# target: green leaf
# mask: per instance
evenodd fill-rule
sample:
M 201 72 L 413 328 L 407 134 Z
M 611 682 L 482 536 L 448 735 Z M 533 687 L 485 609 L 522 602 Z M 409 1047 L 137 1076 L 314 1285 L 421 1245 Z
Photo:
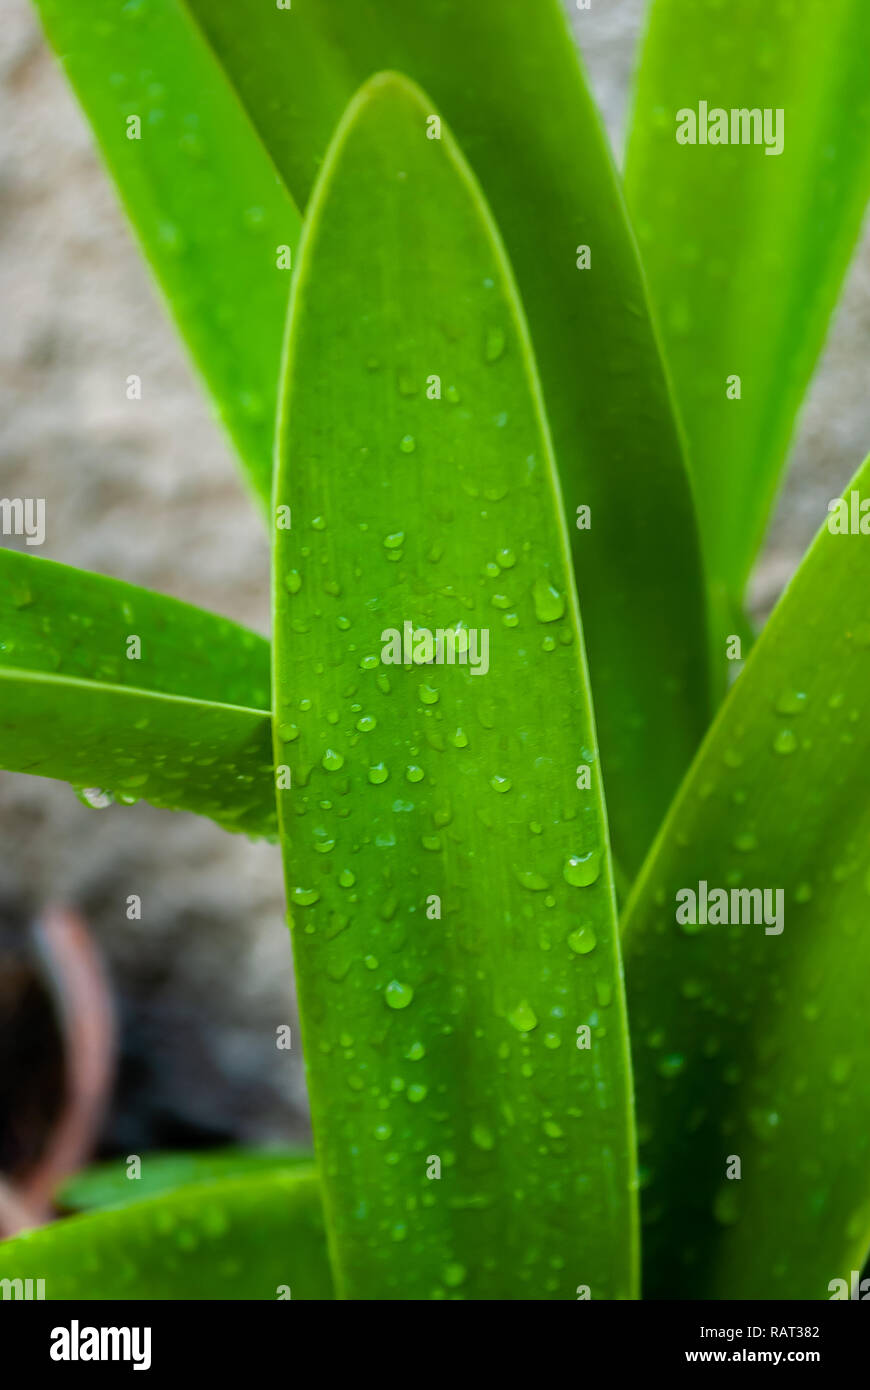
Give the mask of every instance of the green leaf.
M 279 246 L 295 247 L 300 227 L 299 213 L 230 85 L 180 0 L 76 0 L 35 0 L 42 22 L 93 128 L 124 205 L 178 325 L 243 459 L 251 485 L 267 504 L 270 495 L 272 441 L 279 363 L 290 276 L 278 266 Z M 140 118 L 139 138 L 127 138 L 132 116 Z M 124 372 L 138 370 L 134 355 Z
M 870 805 L 866 794 L 870 731 L 865 712 L 870 675 L 870 553 L 866 536 L 820 534 L 752 652 L 695 763 L 652 852 L 628 909 L 624 935 L 643 1165 L 649 1171 L 645 1197 L 646 1297 L 828 1299 L 828 1281 L 859 1268 L 870 1243 L 870 1076 L 866 1064 L 870 889 Z M 718 889 L 782 890 L 782 931 L 777 934 L 777 898 L 766 899 L 768 924 L 677 925 L 677 892 Z M 851 485 L 860 495 L 870 497 L 870 460 Z M 725 1178 L 730 1155 L 742 1161 L 740 1180 Z
M 0 665 L 176 695 L 268 710 L 270 701 L 270 643 L 263 637 L 228 619 L 151 590 L 21 552 L 0 547 Z M 128 637 L 138 636 L 142 646 L 140 659 L 128 658 Z
M 704 590 L 692 500 L 636 252 L 607 145 L 558 0 L 439 0 L 438 5 L 397 0 L 307 0 L 284 11 L 273 5 L 241 6 L 234 0 L 188 0 L 299 206 L 304 206 L 337 120 L 357 87 L 376 70 L 399 69 L 424 86 L 452 126 L 495 214 L 518 280 L 538 359 L 570 526 L 574 563 L 582 599 L 616 855 L 628 875 L 634 875 L 709 718 Z M 577 247 L 591 247 L 591 270 L 578 270 Z M 577 508 L 591 507 L 591 529 L 577 530 Z M 354 306 L 343 303 L 335 323 L 342 324 Z
M 796 415 L 819 353 L 870 194 L 870 103 L 867 99 L 867 54 L 870 47 L 870 11 L 865 0 L 805 0 L 784 12 L 763 0 L 735 0 L 721 14 L 693 0 L 655 0 L 641 62 L 626 167 L 626 188 L 688 440 L 708 567 L 730 633 L 747 576 L 763 535 Z M 730 112 L 742 108 L 783 112 L 783 152 L 768 155 L 762 145 L 677 144 L 677 112 L 699 109 L 699 99 Z M 734 374 L 741 378 L 741 399 L 727 399 L 725 382 Z
M 404 79 L 387 73 L 366 84 L 342 121 L 309 207 L 292 301 L 275 505 L 293 505 L 293 529 L 277 531 L 274 561 L 276 760 L 290 756 L 294 788 L 278 797 L 314 1128 L 341 1294 L 353 1298 L 573 1298 L 582 1283 L 597 1297 L 632 1297 L 635 1255 L 630 1085 L 610 860 L 578 609 L 550 446 L 528 337 L 504 251 L 470 172 L 449 135 L 425 139 L 430 100 Z M 470 659 L 452 664 L 391 663 L 385 634 L 406 624 L 432 632 L 466 629 Z M 592 790 L 577 790 L 575 767 L 582 760 L 592 765 Z M 289 749 L 279 737 L 285 719 L 299 726 Z M 444 395 L 431 399 L 425 384 L 440 373 Z M 323 460 L 341 460 L 341 474 L 323 468 Z
M 99 790 L 127 803 L 142 799 L 159 808 L 193 811 L 216 821 L 225 829 L 260 835 L 274 835 L 275 823 L 271 773 L 271 726 L 268 712 L 31 672 L 0 669 L 0 764 L 5 770 L 65 780 L 77 788 Z
M 125 1205 L 174 1192 L 180 1188 L 238 1177 L 253 1177 L 311 1162 L 311 1153 L 300 1150 L 251 1150 L 238 1148 L 187 1153 L 148 1153 L 143 1156 L 140 1175 L 132 1180 L 128 1175 L 128 1161 L 120 1158 L 96 1164 L 68 1178 L 56 1194 L 57 1205 L 65 1210 L 84 1211 Z
M 194 811 L 217 820 L 226 828 L 267 835 L 276 831 L 271 750 L 268 642 L 227 619 L 132 585 L 3 548 L 0 552 L 0 768 L 63 779 L 80 788 L 104 788 L 124 800 L 144 799 L 157 806 Z M 131 637 L 140 639 L 140 658 L 128 659 Z
M 231 1178 L 181 1189 L 125 1208 L 75 1216 L 0 1244 L 0 1279 L 44 1279 L 46 1300 L 275 1300 L 282 1286 L 290 1289 L 293 1300 L 320 1300 L 333 1298 L 326 1252 L 317 1175 L 313 1166 Z

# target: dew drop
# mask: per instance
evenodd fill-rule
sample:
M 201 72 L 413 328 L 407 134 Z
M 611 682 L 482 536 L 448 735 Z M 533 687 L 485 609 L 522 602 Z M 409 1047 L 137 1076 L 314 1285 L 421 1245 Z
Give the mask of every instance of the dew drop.
M 534 583 L 532 592 L 535 614 L 539 621 L 546 623 L 556 621 L 564 615 L 565 609 L 565 600 L 563 595 L 545 579 L 539 577 Z
M 748 853 L 756 849 L 758 845 L 757 837 L 751 832 L 746 831 L 741 833 L 734 838 L 733 843 L 733 847 L 740 852 Z
M 480 1123 L 475 1123 L 472 1128 L 471 1133 L 471 1137 L 474 1144 L 482 1150 L 489 1151 L 493 1149 L 495 1141 L 491 1130 L 486 1126 Z
M 685 1066 L 685 1057 L 677 1053 L 671 1053 L 662 1058 L 658 1063 L 656 1069 L 661 1076 L 665 1078 L 670 1078 L 675 1077 L 681 1073 Z
M 505 335 L 503 329 L 496 327 L 490 327 L 486 334 L 484 348 L 484 359 L 489 363 L 499 360 L 505 351 Z
M 30 606 L 35 602 L 32 592 L 26 585 L 14 585 L 11 592 L 12 603 L 15 608 L 20 609 Z
M 563 869 L 563 876 L 567 883 L 576 887 L 587 887 L 594 883 L 600 875 L 600 851 L 592 850 L 583 854 L 569 856 Z
M 789 729 L 781 729 L 776 735 L 773 741 L 773 748 L 775 752 L 784 755 L 791 753 L 797 748 L 797 738 L 793 731 Z
M 114 804 L 114 797 L 110 791 L 98 788 L 75 788 L 75 793 L 79 801 L 90 808 L 98 810 L 105 809 Z
M 568 944 L 571 950 L 578 955 L 588 954 L 594 950 L 597 944 L 597 939 L 591 925 L 587 923 L 582 923 L 567 938 Z
M 229 1224 L 226 1215 L 216 1206 L 209 1206 L 203 1212 L 201 1218 L 201 1225 L 205 1234 L 213 1238 L 218 1238 L 226 1234 Z
M 180 254 L 185 250 L 186 244 L 182 233 L 176 225 L 168 222 L 162 222 L 158 229 L 158 237 L 162 246 L 172 254 Z
M 547 890 L 550 886 L 548 881 L 539 874 L 531 870 L 515 870 L 516 877 L 521 886 L 531 891 L 542 891 Z
M 780 1121 L 780 1115 L 775 1111 L 758 1108 L 751 1108 L 748 1113 L 748 1120 L 750 1127 L 758 1138 L 764 1142 L 768 1142 L 775 1137 Z
M 737 1223 L 739 1216 L 738 1196 L 735 1190 L 736 1183 L 730 1182 L 725 1186 L 720 1188 L 714 1200 L 713 1207 L 714 1219 L 721 1225 L 729 1226 Z
M 411 986 L 394 979 L 388 983 L 384 991 L 384 995 L 387 1005 L 393 1010 L 402 1010 L 409 1006 L 414 996 L 414 991 Z
M 775 707 L 780 714 L 799 714 L 805 709 L 807 696 L 804 692 L 792 691 L 784 691 L 777 700 Z
M 690 978 L 683 981 L 681 987 L 681 993 L 684 998 L 688 1000 L 698 999 L 704 994 L 704 987 L 702 983 L 696 979 Z
M 507 1015 L 508 1023 L 519 1032 L 526 1033 L 537 1027 L 538 1021 L 536 1015 L 527 1001 L 523 1000 Z
M 302 907 L 309 906 L 319 901 L 320 895 L 316 889 L 310 888 L 305 888 L 297 886 L 292 889 L 290 895 L 291 902 L 295 905 Z

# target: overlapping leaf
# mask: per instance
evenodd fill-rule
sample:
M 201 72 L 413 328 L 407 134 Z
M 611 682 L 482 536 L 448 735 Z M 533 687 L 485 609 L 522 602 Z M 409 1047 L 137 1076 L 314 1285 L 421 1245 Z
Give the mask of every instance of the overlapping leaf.
M 867 980 L 870 963 L 870 800 L 867 795 L 870 746 L 866 709 L 870 678 L 870 536 L 822 532 L 778 606 L 708 737 L 652 852 L 629 908 L 624 934 L 643 1164 L 647 1170 L 644 1237 L 646 1297 L 827 1299 L 829 1282 L 859 1269 L 870 1244 L 870 1091 Z M 692 922 L 683 892 L 727 891 L 730 926 Z M 870 461 L 848 489 L 870 510 Z M 735 902 L 732 890 L 771 895 Z
M 120 1158 L 96 1164 L 68 1178 L 63 1184 L 56 1198 L 58 1206 L 68 1211 L 89 1211 L 107 1207 L 122 1206 L 174 1192 L 180 1188 L 242 1177 L 254 1177 L 311 1162 L 311 1154 L 300 1151 L 228 1149 L 185 1153 L 170 1152 L 145 1154 L 136 1178 L 130 1178 L 128 1160 Z
M 730 625 L 764 530 L 795 417 L 818 355 L 870 193 L 870 102 L 867 90 L 870 10 L 864 0 L 807 0 L 786 7 L 763 0 L 736 0 L 725 8 L 690 0 L 655 0 L 640 66 L 626 168 L 626 188 L 687 436 L 710 575 L 718 594 L 722 621 Z M 744 112 L 746 135 L 764 138 L 763 111 L 769 111 L 768 144 L 677 143 L 677 113 L 700 109 L 725 109 L 730 140 L 733 111 Z M 729 398 L 729 378 L 740 377 L 740 399 Z M 783 137 L 777 154 L 777 125 Z
M 581 1284 L 595 1297 L 632 1297 L 634 1256 L 633 1151 L 625 1031 L 609 851 L 577 604 L 549 442 L 527 336 L 505 256 L 473 179 L 449 136 L 427 140 L 428 99 L 403 79 L 388 75 L 373 79 L 355 100 L 335 137 L 309 211 L 294 291 L 275 507 L 292 507 L 292 530 L 278 530 L 274 562 L 276 763 L 289 765 L 294 785 L 279 800 L 313 1119 L 341 1293 L 353 1298 L 572 1298 Z M 456 634 L 466 661 L 421 663 L 432 651 L 388 661 L 387 633 L 415 629 Z M 577 789 L 579 763 L 591 768 L 591 789 Z
M 252 486 L 266 502 L 271 487 L 271 457 L 279 358 L 290 282 L 289 267 L 300 226 L 299 213 L 225 76 L 181 0 L 76 0 L 35 0 L 42 22 L 92 125 L 121 197 L 178 325 L 237 446 Z M 137 372 L 135 352 L 124 371 Z
M 0 1244 L 0 1280 L 44 1279 L 46 1300 L 276 1300 L 320 1300 L 333 1298 L 325 1241 L 317 1175 L 313 1168 L 294 1168 L 191 1186 L 123 1208 L 76 1216 Z
M 276 832 L 269 703 L 269 645 L 263 638 L 223 618 L 134 586 L 9 550 L 0 550 L 0 767 L 66 780 L 78 787 L 102 789 L 130 801 L 142 798 L 157 806 L 196 811 L 232 829 L 267 835 Z
M 589 95 L 559 0 L 443 0 L 436 5 L 396 0 L 309 0 L 284 10 L 274 5 L 242 6 L 231 0 L 187 0 L 294 197 L 304 206 L 338 117 L 357 86 L 378 69 L 401 69 L 427 89 L 456 133 L 493 209 L 517 275 L 537 354 L 556 449 L 586 627 L 615 851 L 627 875 L 635 872 L 708 719 L 705 603 L 693 506 L 632 235 L 596 109 Z M 580 507 L 591 508 L 591 529 L 576 526 Z M 581 247 L 589 247 L 591 268 L 579 269 Z

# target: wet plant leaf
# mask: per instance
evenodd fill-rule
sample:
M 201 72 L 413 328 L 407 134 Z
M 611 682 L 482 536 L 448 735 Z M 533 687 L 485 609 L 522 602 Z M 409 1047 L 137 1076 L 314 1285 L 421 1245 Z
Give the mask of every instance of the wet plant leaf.
M 237 1177 L 191 1186 L 119 1209 L 77 1215 L 0 1244 L 0 1279 L 44 1279 L 46 1300 L 273 1300 L 292 1296 L 292 1301 L 330 1299 L 332 1295 L 316 1171 L 311 1167 Z
M 870 1244 L 870 1077 L 867 1067 L 867 975 L 870 968 L 870 809 L 867 792 L 870 745 L 865 703 L 870 679 L 870 538 L 822 531 L 759 639 L 698 756 L 651 853 L 627 912 L 624 935 L 643 1166 L 647 1171 L 644 1205 L 645 1297 L 829 1299 L 828 1281 L 859 1269 Z M 700 903 L 701 885 L 728 891 L 729 926 L 676 921 L 692 907 L 681 891 L 691 889 Z M 846 492 L 870 499 L 870 460 Z M 731 890 L 769 890 L 773 897 L 731 903 Z M 725 1177 L 734 1156 L 740 1159 L 740 1179 Z
M 168 596 L 116 579 L 0 547 L 0 665 L 132 687 L 163 693 L 264 709 L 270 706 L 270 643 L 264 638 L 236 622 Z M 139 637 L 142 651 L 138 659 L 128 657 L 128 638 Z
M 178 326 L 242 458 L 252 488 L 267 502 L 271 485 L 271 457 L 279 361 L 291 272 L 278 266 L 296 246 L 300 224 L 299 213 L 220 66 L 180 0 L 76 0 L 35 0 L 44 28 L 87 115 L 123 203 Z M 122 373 L 138 373 L 134 352 Z M 142 381 L 142 402 L 149 398 L 149 381 Z
M 688 441 L 708 568 L 716 590 L 724 632 L 732 633 L 745 582 L 761 541 L 797 412 L 817 360 L 870 194 L 870 102 L 867 84 L 870 11 L 864 0 L 806 0 L 786 8 L 758 0 L 735 0 L 725 10 L 691 0 L 654 0 L 639 71 L 626 168 L 626 189 Z M 721 108 L 730 110 L 783 111 L 782 153 L 767 155 L 762 144 L 677 144 L 677 112 L 698 109 L 702 98 L 710 110 Z M 741 398 L 728 398 L 727 382 L 739 375 Z M 770 123 L 771 149 L 777 127 Z
M 267 712 L 35 672 L 0 668 L 0 766 L 6 770 L 66 781 L 81 791 L 82 799 L 97 809 L 113 800 L 131 803 L 140 799 L 160 808 L 191 811 L 217 821 L 224 829 L 269 836 L 276 831 L 271 773 L 271 721 Z
M 305 205 L 337 120 L 357 87 L 377 70 L 398 69 L 423 85 L 456 134 L 492 208 L 516 274 L 539 365 L 564 497 L 587 638 L 615 855 L 628 876 L 634 875 L 705 728 L 709 713 L 705 603 L 694 510 L 670 400 L 650 320 L 637 253 L 605 138 L 559 0 L 441 0 L 437 5 L 396 0 L 309 0 L 283 11 L 274 5 L 242 6 L 233 0 L 188 0 L 298 205 Z M 405 377 L 414 365 L 398 354 L 395 369 Z M 590 528 L 578 528 L 580 507 L 590 508 Z M 590 269 L 578 269 L 581 246 L 590 250 Z M 335 324 L 343 324 L 349 305 L 342 303 Z
M 474 180 L 448 133 L 426 139 L 430 100 L 403 78 L 383 74 L 364 86 L 339 127 L 308 210 L 291 312 L 275 506 L 292 508 L 292 529 L 277 529 L 274 559 L 276 763 L 289 763 L 293 787 L 278 798 L 315 1136 L 340 1290 L 350 1298 L 570 1298 L 585 1284 L 595 1299 L 632 1297 L 635 1254 L 630 1085 L 610 860 L 577 602 L 549 441 L 530 346 L 506 258 Z M 465 662 L 389 661 L 385 633 L 413 628 L 457 632 Z M 580 763 L 591 768 L 591 789 L 577 789 Z
M 238 1148 L 185 1153 L 167 1152 L 152 1152 L 142 1155 L 141 1174 L 135 1180 L 128 1177 L 128 1160 L 120 1158 L 96 1164 L 67 1179 L 56 1194 L 57 1205 L 67 1211 L 88 1211 L 108 1207 L 123 1206 L 174 1192 L 181 1188 L 240 1177 L 253 1178 L 305 1164 L 311 1165 L 311 1153 L 300 1150 L 254 1150 Z
M 276 833 L 269 691 L 269 645 L 263 638 L 226 619 L 135 586 L 3 548 L 0 552 L 0 768 L 70 781 L 75 787 L 110 792 L 122 800 L 144 799 L 160 807 L 196 811 L 230 828 L 265 835 Z

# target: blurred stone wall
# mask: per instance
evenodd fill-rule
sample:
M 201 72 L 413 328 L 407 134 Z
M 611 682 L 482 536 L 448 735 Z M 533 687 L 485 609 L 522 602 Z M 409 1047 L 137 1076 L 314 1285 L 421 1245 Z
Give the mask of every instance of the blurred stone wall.
M 49 497 L 51 522 L 43 555 L 165 591 L 267 630 L 267 549 L 263 527 L 239 484 L 230 452 L 183 354 L 100 167 L 85 123 L 42 39 L 28 0 L 5 0 L 0 35 L 0 298 L 0 487 L 3 495 Z M 80 805 L 69 788 L 49 781 L 0 773 L 0 922 L 16 928 L 47 898 L 75 903 L 85 912 L 105 953 L 122 1011 L 124 1068 L 106 1140 L 123 1150 L 233 1136 L 249 1141 L 292 1137 L 305 1125 L 300 1052 L 276 1052 L 274 1028 L 295 1020 L 278 850 L 224 834 L 204 820 L 137 807 L 92 811 Z M 821 519 L 828 499 L 840 490 L 870 447 L 870 240 L 864 239 L 798 432 L 791 470 L 753 588 L 755 612 L 767 612 Z M 615 148 L 621 147 L 626 95 L 643 8 L 641 0 L 594 0 L 591 12 L 580 12 L 567 0 Z M 148 382 L 145 398 L 133 413 L 124 396 L 125 377 L 133 370 Z M 127 922 L 123 903 L 132 891 L 143 897 L 143 921 Z

